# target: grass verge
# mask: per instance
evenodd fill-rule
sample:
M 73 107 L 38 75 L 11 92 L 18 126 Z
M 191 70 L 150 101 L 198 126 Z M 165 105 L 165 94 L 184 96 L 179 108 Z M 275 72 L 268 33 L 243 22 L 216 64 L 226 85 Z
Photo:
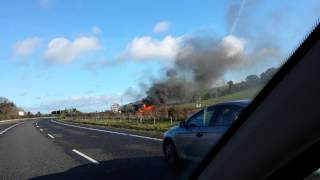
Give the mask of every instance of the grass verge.
M 172 125 L 170 121 L 156 121 L 156 123 L 154 126 L 153 121 L 143 121 L 143 123 L 138 122 L 140 121 L 134 120 L 130 120 L 132 121 L 126 120 L 121 120 L 101 119 L 69 119 L 65 118 L 67 119 L 62 119 L 63 121 L 75 123 L 76 123 L 99 126 L 118 129 L 125 130 L 133 131 L 137 133 L 148 134 L 158 137 L 162 137 L 163 133 L 169 129 L 171 127 L 177 124 L 179 123 L 174 121 Z

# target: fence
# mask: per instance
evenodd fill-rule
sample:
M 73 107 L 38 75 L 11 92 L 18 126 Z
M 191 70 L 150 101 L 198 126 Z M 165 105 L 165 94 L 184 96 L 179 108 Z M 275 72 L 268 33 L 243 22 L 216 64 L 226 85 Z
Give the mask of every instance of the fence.
M 136 112 L 132 112 L 128 113 L 124 111 L 125 112 L 117 113 L 107 112 L 85 113 L 66 113 L 62 115 L 64 117 L 69 119 L 78 120 L 109 120 L 114 122 L 119 121 L 119 122 L 124 121 L 130 123 L 151 124 L 155 125 L 158 123 L 168 122 L 172 125 L 183 120 L 184 120 L 196 111 L 199 109 L 195 108 L 178 108 L 162 106 L 158 106 L 154 110 L 142 113 Z

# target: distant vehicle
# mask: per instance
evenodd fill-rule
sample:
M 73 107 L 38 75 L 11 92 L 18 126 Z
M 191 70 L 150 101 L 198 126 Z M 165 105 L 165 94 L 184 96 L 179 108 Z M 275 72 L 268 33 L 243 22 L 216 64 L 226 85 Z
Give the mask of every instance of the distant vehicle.
M 204 157 L 220 138 L 228 129 L 231 125 L 238 117 L 241 112 L 250 102 L 250 100 L 241 100 L 237 101 L 227 102 L 217 104 L 207 107 L 200 111 L 194 114 L 186 120 L 181 122 L 178 126 L 173 127 L 164 133 L 163 150 L 166 159 L 170 164 L 174 164 L 182 159 L 194 161 L 201 161 Z

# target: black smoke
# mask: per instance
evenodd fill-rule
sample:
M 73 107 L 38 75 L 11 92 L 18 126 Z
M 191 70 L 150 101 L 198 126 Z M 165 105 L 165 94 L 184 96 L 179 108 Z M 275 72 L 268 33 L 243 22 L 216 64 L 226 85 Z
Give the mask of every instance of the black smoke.
M 177 54 L 172 67 L 166 70 L 166 74 L 165 79 L 154 81 L 150 88 L 146 91 L 147 97 L 142 101 L 147 104 L 165 104 L 189 102 L 201 96 L 217 82 L 227 70 L 235 67 L 243 62 L 244 56 L 243 52 L 237 49 L 225 39 L 218 41 L 211 37 L 203 37 L 199 38 L 191 38 L 185 39 L 182 46 Z

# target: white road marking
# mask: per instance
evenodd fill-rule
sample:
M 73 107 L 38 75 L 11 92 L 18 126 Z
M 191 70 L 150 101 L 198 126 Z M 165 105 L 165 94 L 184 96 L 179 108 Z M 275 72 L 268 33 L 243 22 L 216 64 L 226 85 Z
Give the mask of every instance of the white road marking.
M 54 136 L 50 135 L 52 134 L 47 134 L 50 138 L 54 139 Z
M 15 127 L 16 126 L 20 125 L 21 124 L 23 123 L 18 123 L 16 124 L 15 124 L 7 128 L 0 132 L 0 136 L 1 135 L 5 133 L 9 130 Z
M 149 137 L 145 136 L 138 135 L 125 133 L 118 132 L 106 130 L 92 128 L 80 126 L 69 124 L 67 124 L 51 120 L 51 122 L 52 122 L 63 125 L 73 127 L 89 130 L 91 130 L 101 132 L 114 134 L 133 137 L 139 138 L 152 140 L 157 141 L 163 141 L 162 139 Z
M 81 156 L 93 163 L 95 164 L 99 164 L 99 162 L 92 158 L 86 155 L 75 149 L 72 149 L 72 151 Z
M 40 131 L 43 131 L 43 129 L 40 129 Z

